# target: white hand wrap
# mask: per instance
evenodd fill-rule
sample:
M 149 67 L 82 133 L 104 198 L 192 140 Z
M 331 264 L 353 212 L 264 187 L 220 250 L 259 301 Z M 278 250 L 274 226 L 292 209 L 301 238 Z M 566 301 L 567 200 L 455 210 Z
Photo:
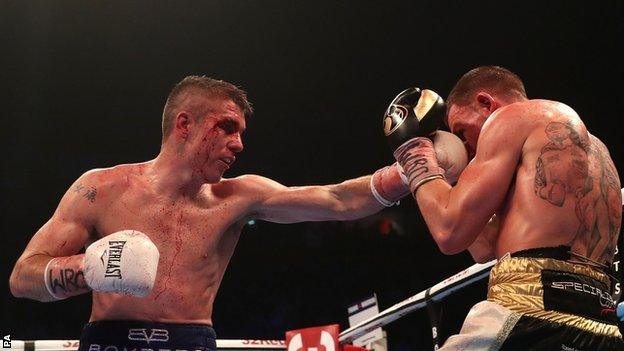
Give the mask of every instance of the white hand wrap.
M 407 179 L 403 173 L 402 169 L 398 163 L 394 163 L 393 165 L 385 167 L 376 171 L 371 177 L 370 182 L 370 188 L 373 195 L 378 202 L 387 207 L 398 204 L 399 200 L 410 193 Z
M 52 264 L 56 259 L 57 258 L 52 258 L 47 264 L 44 271 L 44 285 L 50 296 L 56 300 L 61 300 L 66 298 L 68 297 L 61 297 L 54 293 L 54 292 L 50 287 L 49 280 L 50 282 L 50 267 Z
M 432 141 L 425 137 L 416 137 L 407 141 L 394 151 L 393 155 L 404 171 L 409 181 L 409 186 L 411 191 L 414 195 L 420 186 L 432 180 L 439 179 L 444 179 L 444 169 L 439 167 L 435 149 Z
M 84 264 L 85 282 L 95 291 L 102 292 L 121 293 L 141 297 L 147 296 L 152 289 L 156 276 L 159 257 L 159 251 L 151 240 L 143 233 L 132 230 L 124 230 L 109 235 L 95 242 L 88 247 L 85 253 Z

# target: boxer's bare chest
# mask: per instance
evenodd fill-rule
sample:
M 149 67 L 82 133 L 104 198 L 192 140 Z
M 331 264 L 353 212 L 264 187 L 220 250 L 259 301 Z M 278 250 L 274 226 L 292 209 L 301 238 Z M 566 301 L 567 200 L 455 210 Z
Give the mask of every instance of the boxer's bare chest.
M 120 230 L 131 229 L 140 231 L 149 236 L 159 249 L 161 257 L 161 263 L 170 262 L 186 268 L 203 267 L 222 256 L 229 256 L 233 250 L 240 231 L 236 224 L 244 213 L 244 204 L 240 199 L 234 196 L 216 199 L 179 196 L 174 199 L 156 194 L 147 187 L 131 184 L 120 194 L 107 200 L 102 208 L 95 227 L 97 237 L 101 237 Z M 233 245 L 226 244 L 233 241 Z

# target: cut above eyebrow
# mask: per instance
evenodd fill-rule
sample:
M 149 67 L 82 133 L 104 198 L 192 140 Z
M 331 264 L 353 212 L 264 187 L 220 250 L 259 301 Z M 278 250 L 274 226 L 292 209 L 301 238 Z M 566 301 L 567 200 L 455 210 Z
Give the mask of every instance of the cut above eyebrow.
M 224 123 L 232 123 L 236 128 L 236 129 L 241 131 L 241 133 L 245 131 L 247 127 L 243 128 L 240 123 L 233 118 L 231 117 L 225 117 L 225 119 L 221 122 Z

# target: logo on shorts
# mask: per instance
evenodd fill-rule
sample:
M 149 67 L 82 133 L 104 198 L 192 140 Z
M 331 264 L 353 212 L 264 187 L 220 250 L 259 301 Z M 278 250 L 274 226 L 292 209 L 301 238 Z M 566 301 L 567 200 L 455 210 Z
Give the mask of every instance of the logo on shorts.
M 154 341 L 159 342 L 165 342 L 169 341 L 169 337 L 168 330 L 164 329 L 154 329 L 137 328 L 133 329 L 129 329 L 128 338 L 129 340 L 138 341 L 144 341 L 149 344 L 149 343 Z M 148 334 L 148 329 L 150 331 Z
M 576 292 L 590 295 L 597 296 L 601 307 L 613 309 L 615 306 L 615 302 L 609 292 L 604 291 L 599 288 L 586 283 L 582 283 L 571 281 L 554 281 L 549 285 L 553 288 L 561 290 L 572 291 Z
M 120 264 L 122 252 L 126 241 L 108 241 L 109 249 L 105 250 L 100 258 L 103 264 L 107 264 L 104 277 L 111 278 L 115 278 L 122 279 L 121 272 L 121 266 Z M 103 261 L 107 255 L 106 263 Z
M 386 136 L 392 134 L 399 126 L 403 124 L 406 119 L 408 115 L 408 108 L 402 105 L 391 104 L 388 108 L 384 116 L 383 124 L 384 126 L 384 132 Z

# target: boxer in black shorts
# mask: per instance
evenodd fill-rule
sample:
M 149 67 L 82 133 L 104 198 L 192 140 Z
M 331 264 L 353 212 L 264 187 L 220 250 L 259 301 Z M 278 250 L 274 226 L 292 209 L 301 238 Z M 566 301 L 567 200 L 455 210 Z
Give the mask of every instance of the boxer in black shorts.
M 468 71 L 455 85 L 448 97 L 446 114 L 426 114 L 398 126 L 394 132 L 387 134 L 395 148 L 394 156 L 405 171 L 413 195 L 433 237 L 444 254 L 455 254 L 468 249 L 477 262 L 500 259 L 492 271 L 487 301 L 479 303 L 471 310 L 459 335 L 451 337 L 440 350 L 521 350 L 623 350 L 624 343 L 615 323 L 613 301 L 608 299 L 613 282 L 608 270 L 613 260 L 621 223 L 622 203 L 619 177 L 607 148 L 599 139 L 588 132 L 582 120 L 571 107 L 555 101 L 527 98 L 523 83 L 517 75 L 501 67 L 487 66 Z M 430 119 L 436 118 L 439 126 L 445 120 L 451 131 L 462 139 L 472 160 L 463 171 L 454 187 L 445 180 L 445 171 L 440 167 L 429 132 L 436 123 Z M 396 98 L 390 106 L 407 111 L 417 111 L 413 92 Z M 561 251 L 552 257 L 539 255 Z M 541 249 L 561 247 L 565 249 Z

